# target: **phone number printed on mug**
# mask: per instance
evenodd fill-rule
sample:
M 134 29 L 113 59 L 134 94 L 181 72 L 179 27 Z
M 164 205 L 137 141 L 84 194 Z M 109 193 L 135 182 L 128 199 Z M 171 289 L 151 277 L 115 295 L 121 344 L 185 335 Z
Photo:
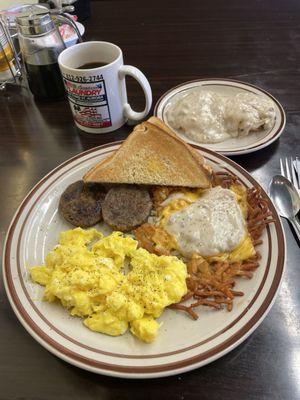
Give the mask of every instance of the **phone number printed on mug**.
M 65 79 L 66 80 L 77 83 L 93 83 L 98 82 L 103 80 L 103 76 L 101 75 L 80 76 L 77 76 L 70 74 L 63 74 L 63 76 Z

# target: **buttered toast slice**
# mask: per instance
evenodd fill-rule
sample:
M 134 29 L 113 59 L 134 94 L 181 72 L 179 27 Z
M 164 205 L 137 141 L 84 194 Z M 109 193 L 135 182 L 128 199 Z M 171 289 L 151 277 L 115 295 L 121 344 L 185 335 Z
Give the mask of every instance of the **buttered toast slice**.
M 123 143 L 118 150 L 97 164 L 84 175 L 84 182 L 113 183 L 178 186 L 186 187 L 205 188 L 210 187 L 210 174 L 209 169 L 205 166 L 203 157 L 193 148 L 179 138 L 159 119 L 155 117 L 151 117 L 150 119 L 136 126 L 133 131 Z

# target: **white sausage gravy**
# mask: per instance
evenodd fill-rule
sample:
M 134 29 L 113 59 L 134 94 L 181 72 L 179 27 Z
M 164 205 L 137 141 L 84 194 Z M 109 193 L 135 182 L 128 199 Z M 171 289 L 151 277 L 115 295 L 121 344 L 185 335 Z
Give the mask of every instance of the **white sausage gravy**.
M 273 104 L 270 100 L 253 93 L 241 92 L 233 96 L 222 95 L 211 91 L 200 88 L 190 91 L 177 101 L 171 104 L 167 112 L 167 121 L 172 128 L 182 130 L 187 137 L 201 143 L 217 143 L 233 137 L 241 137 L 246 136 L 251 132 L 261 129 L 269 129 L 274 125 L 275 117 L 275 112 Z
M 166 224 L 165 228 L 176 240 L 180 252 L 187 257 L 191 257 L 193 253 L 197 253 L 203 256 L 213 256 L 225 252 L 229 252 L 236 248 L 245 236 L 245 221 L 242 212 L 235 195 L 231 190 L 217 187 L 206 190 L 201 197 L 195 202 L 183 209 L 172 214 Z

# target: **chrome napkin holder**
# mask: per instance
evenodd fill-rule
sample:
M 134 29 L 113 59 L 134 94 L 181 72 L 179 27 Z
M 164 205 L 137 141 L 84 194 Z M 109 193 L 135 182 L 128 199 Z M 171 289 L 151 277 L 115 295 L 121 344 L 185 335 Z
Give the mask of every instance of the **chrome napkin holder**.
M 20 52 L 17 51 L 13 42 L 14 38 L 17 38 L 17 32 L 12 34 L 10 33 L 7 25 L 2 16 L 0 14 L 0 31 L 2 31 L 10 49 L 12 54 L 12 58 L 7 56 L 5 49 L 0 40 L 0 54 L 3 54 L 6 62 L 9 68 L 11 75 L 11 77 L 4 80 L 0 82 L 0 90 L 4 89 L 8 83 L 18 83 L 18 80 L 22 77 L 22 73 L 20 61 Z

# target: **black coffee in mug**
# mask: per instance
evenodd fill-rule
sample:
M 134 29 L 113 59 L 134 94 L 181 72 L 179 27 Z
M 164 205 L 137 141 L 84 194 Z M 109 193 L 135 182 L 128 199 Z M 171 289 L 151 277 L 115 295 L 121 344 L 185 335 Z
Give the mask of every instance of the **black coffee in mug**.
M 102 67 L 108 64 L 108 63 L 103 62 L 99 61 L 100 62 L 94 62 L 86 63 L 76 68 L 79 69 L 90 69 Z

